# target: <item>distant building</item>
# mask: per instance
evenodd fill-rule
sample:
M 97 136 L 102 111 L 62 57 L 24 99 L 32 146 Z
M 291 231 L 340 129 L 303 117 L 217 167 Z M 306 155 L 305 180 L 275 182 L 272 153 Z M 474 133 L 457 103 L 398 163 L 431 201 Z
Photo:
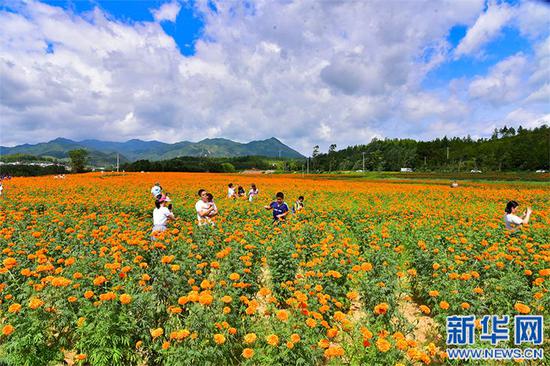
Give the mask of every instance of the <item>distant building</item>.
M 401 167 L 400 172 L 413 172 L 413 169 L 411 168 L 402 168 Z

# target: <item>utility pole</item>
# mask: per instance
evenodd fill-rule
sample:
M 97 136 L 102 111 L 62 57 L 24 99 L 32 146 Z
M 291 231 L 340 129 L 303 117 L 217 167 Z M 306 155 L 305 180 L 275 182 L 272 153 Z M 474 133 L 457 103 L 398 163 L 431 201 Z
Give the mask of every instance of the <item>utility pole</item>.
M 117 153 L 117 174 L 119 171 L 119 153 Z
M 307 157 L 307 173 L 309 176 L 309 157 Z
M 362 171 L 364 174 L 365 170 L 365 152 L 362 152 Z

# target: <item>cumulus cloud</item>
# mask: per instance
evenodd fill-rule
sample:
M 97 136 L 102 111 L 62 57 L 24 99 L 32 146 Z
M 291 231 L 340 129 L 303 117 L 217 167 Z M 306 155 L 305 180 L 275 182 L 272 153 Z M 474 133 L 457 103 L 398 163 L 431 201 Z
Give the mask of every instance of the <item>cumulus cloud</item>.
M 305 153 L 311 153 L 311 146 L 319 144 L 324 150 L 333 142 L 340 147 L 368 142 L 374 137 L 382 136 L 424 138 L 439 136 L 442 131 L 473 133 L 486 126 L 475 113 L 493 103 L 491 96 L 498 93 L 510 103 L 518 103 L 544 86 L 546 58 L 543 44 L 538 46 L 536 56 L 518 55 L 483 76 L 461 82 L 469 86 L 470 96 L 464 96 L 452 86 L 428 91 L 421 84 L 427 74 L 449 58 L 448 32 L 455 24 L 476 25 L 483 11 L 483 0 L 440 2 L 425 1 L 411 2 L 353 1 L 345 2 L 236 2 L 199 0 L 193 4 L 204 23 L 204 29 L 196 43 L 194 55 L 182 56 L 173 38 L 165 33 L 160 24 L 164 20 L 175 21 L 181 4 L 173 1 L 153 10 L 155 21 L 123 23 L 97 9 L 85 14 L 76 14 L 68 10 L 32 1 L 19 4 L 16 11 L 0 10 L 0 116 L 0 144 L 7 145 L 48 140 L 60 136 L 75 139 L 95 138 L 118 141 L 136 138 L 174 142 L 184 140 L 196 141 L 208 137 L 225 137 L 240 141 L 276 137 Z M 511 111 L 501 111 L 493 105 L 496 118 Z M 481 106 L 471 107 L 468 97 L 474 98 Z M 504 87 L 492 79 L 506 78 Z M 533 102 L 537 114 L 545 107 Z M 523 89 L 519 96 L 506 89 Z M 467 126 L 459 127 L 464 120 L 474 121 Z
M 179 14 L 181 8 L 181 4 L 176 1 L 171 2 L 163 4 L 159 9 L 154 9 L 151 11 L 155 20 L 158 22 L 165 21 L 175 22 L 178 14 Z
M 515 9 L 504 2 L 499 4 L 494 2 L 490 2 L 487 11 L 480 15 L 473 26 L 469 28 L 465 36 L 458 45 L 455 51 L 457 57 L 474 54 L 481 50 L 482 46 L 498 36 L 502 27 L 506 25 L 514 15 Z
M 522 82 L 522 76 L 525 72 L 528 64 L 526 57 L 521 53 L 509 57 L 495 65 L 486 77 L 479 77 L 473 80 L 470 85 L 468 91 L 470 96 L 474 98 L 479 98 L 497 104 L 508 103 L 516 100 L 520 97 L 523 90 L 520 86 Z

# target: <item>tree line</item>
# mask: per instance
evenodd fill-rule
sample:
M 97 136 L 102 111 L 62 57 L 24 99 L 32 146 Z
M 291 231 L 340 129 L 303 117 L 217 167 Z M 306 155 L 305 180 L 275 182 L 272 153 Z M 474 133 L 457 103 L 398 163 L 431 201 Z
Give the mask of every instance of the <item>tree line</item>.
M 445 171 L 452 172 L 476 169 L 487 171 L 529 171 L 549 168 L 550 160 L 550 128 L 546 125 L 531 129 L 506 127 L 495 129 L 491 138 L 483 138 L 474 140 L 469 136 L 462 138 L 457 137 L 451 138 L 444 137 L 429 141 L 416 141 L 412 139 L 373 139 L 369 144 L 352 146 L 337 151 L 335 144 L 331 145 L 327 153 L 320 153 L 318 145 L 314 147 L 310 165 L 311 171 L 343 171 L 356 170 L 383 171 L 398 171 L 402 168 L 411 168 L 417 171 Z

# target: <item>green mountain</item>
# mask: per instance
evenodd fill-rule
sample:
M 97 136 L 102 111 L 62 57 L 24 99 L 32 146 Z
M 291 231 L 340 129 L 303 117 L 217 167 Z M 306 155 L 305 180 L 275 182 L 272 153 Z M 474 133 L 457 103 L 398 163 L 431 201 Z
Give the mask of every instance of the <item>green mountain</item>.
M 142 160 L 165 160 L 183 156 L 198 157 L 223 157 L 256 156 L 291 158 L 299 158 L 303 157 L 300 153 L 284 144 L 275 137 L 265 140 L 240 143 L 221 138 L 205 139 L 196 143 L 185 141 L 169 144 L 157 141 L 144 141 L 135 139 L 124 142 L 114 142 L 95 140 L 74 141 L 69 139 L 59 138 L 48 142 L 35 144 L 25 144 L 12 147 L 0 146 L 0 156 L 5 155 L 21 154 L 60 159 L 68 159 L 68 151 L 81 148 L 90 151 L 89 161 L 94 165 L 112 165 L 116 163 L 116 155 L 119 154 L 120 163 Z

